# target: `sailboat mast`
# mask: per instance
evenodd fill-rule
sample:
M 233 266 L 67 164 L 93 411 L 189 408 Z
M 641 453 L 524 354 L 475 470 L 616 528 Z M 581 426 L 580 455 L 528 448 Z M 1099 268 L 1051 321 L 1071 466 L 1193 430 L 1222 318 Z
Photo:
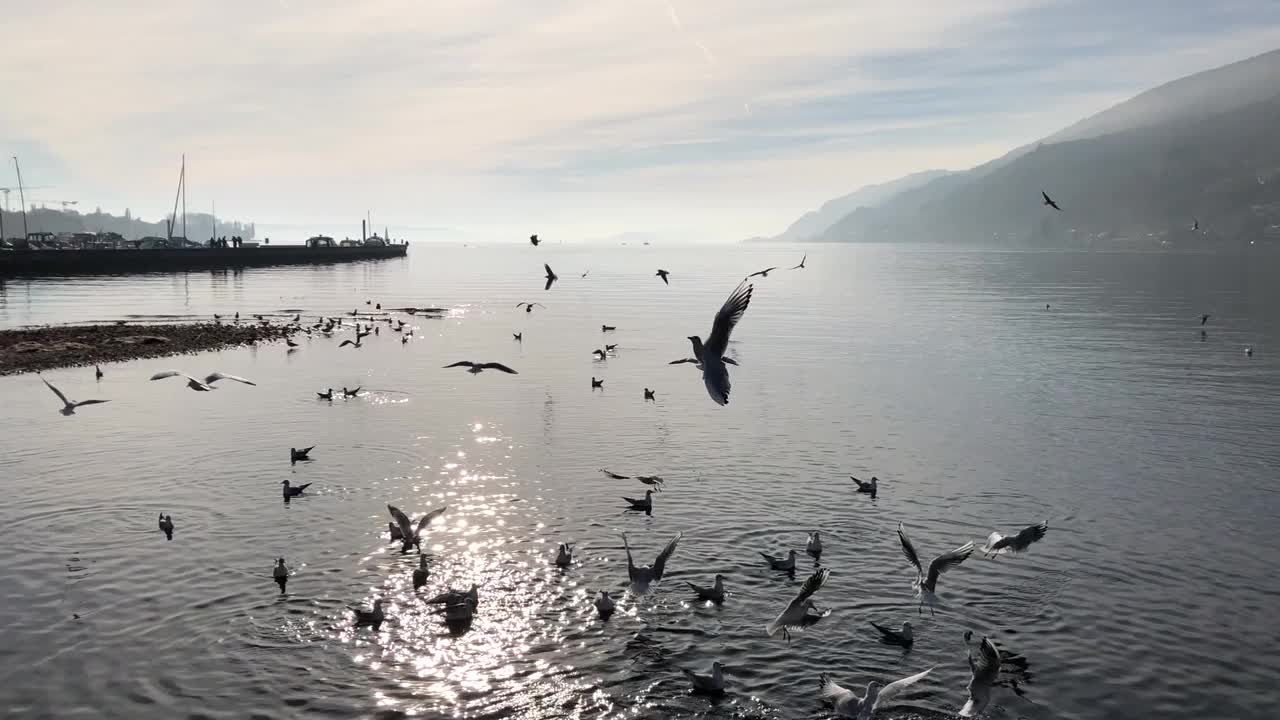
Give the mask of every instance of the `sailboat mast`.
M 22 213 L 24 234 L 24 238 L 29 235 L 25 198 L 21 173 L 17 156 L 15 155 L 13 159 L 19 187 L 21 209 Z
M 184 240 L 184 247 L 187 239 L 186 213 L 185 206 L 185 154 L 183 154 L 182 159 L 181 179 L 180 182 L 182 190 L 182 214 L 183 232 L 182 236 Z

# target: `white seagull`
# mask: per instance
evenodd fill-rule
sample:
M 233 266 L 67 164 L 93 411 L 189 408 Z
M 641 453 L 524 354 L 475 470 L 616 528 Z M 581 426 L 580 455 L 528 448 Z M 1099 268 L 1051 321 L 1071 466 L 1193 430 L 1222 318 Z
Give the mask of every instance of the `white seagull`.
M 820 568 L 803 583 L 800 590 L 780 614 L 766 625 L 766 634 L 771 637 L 781 630 L 785 639 L 790 643 L 790 628 L 803 628 L 830 614 L 829 610 L 824 611 L 817 608 L 811 598 L 826 583 L 831 571 L 827 568 Z M 814 610 L 814 614 L 810 614 L 810 610 Z
M 723 695 L 725 691 L 725 681 L 723 675 L 723 665 L 718 661 L 713 661 L 711 668 L 711 673 L 703 675 L 684 668 L 680 669 L 691 681 L 693 692 L 710 695 Z
M 979 644 L 978 658 L 975 657 L 971 647 L 968 651 L 968 661 L 971 672 L 971 678 L 967 686 L 969 697 L 959 713 L 960 717 L 972 717 L 984 711 L 991 699 L 991 690 L 1000 672 L 1001 658 L 999 651 L 991 640 L 984 636 Z M 967 643 L 971 637 L 971 633 L 966 631 L 965 638 Z
M 665 571 L 665 565 L 674 552 L 683 533 L 678 533 L 671 539 L 651 566 L 635 566 L 629 546 L 626 533 L 621 533 L 627 555 L 628 565 L 628 571 L 632 592 L 638 595 L 648 594 L 652 585 L 660 581 Z
M 203 392 L 215 390 L 214 384 L 220 380 L 230 380 L 244 384 L 257 386 L 254 382 L 242 377 L 215 372 L 207 376 L 203 380 L 199 380 L 194 377 L 182 372 L 174 370 L 157 372 L 149 379 L 153 381 L 174 377 L 182 377 L 188 380 L 187 386 L 193 390 Z
M 913 584 L 917 595 L 920 599 L 920 613 L 925 603 L 929 604 L 932 614 L 934 614 L 934 606 L 939 602 L 936 593 L 936 584 L 940 575 L 953 567 L 957 566 L 967 559 L 974 550 L 974 545 L 971 541 L 960 547 L 942 554 L 932 560 L 926 572 L 912 543 L 906 533 L 904 525 L 900 522 L 898 530 L 898 535 L 904 556 L 916 567 L 918 574 Z
M 903 678 L 882 686 L 879 682 L 873 681 L 868 682 L 865 694 L 860 697 L 852 691 L 837 684 L 824 673 L 820 675 L 821 691 L 824 698 L 833 702 L 836 713 L 840 716 L 860 720 L 870 720 L 878 709 L 906 688 L 927 676 L 933 668 L 922 672 Z
M 415 523 L 411 522 L 410 518 L 399 509 L 391 504 L 387 504 L 387 509 L 395 521 L 400 532 L 400 539 L 402 543 L 402 553 L 416 546 L 420 549 L 421 534 L 432 520 L 446 512 L 449 506 L 444 506 L 428 513 L 423 516 Z
M 1038 524 L 1026 527 L 1014 535 L 1010 536 L 1003 535 L 998 532 L 991 532 L 985 544 L 980 550 L 987 556 L 998 556 L 1003 554 L 1018 553 L 1025 551 L 1033 543 L 1043 538 L 1047 531 L 1047 521 Z
M 95 399 L 80 401 L 71 401 L 57 388 L 42 377 L 40 378 L 46 385 L 63 403 L 63 407 L 58 411 L 65 416 L 69 416 L 75 414 L 76 409 L 85 405 L 98 404 L 109 402 L 109 400 L 99 400 Z
M 736 288 L 715 316 L 712 329 L 705 342 L 698 336 L 688 336 L 693 348 L 693 358 L 675 362 L 695 362 L 703 372 L 704 383 L 711 398 L 719 405 L 727 405 L 731 385 L 726 364 L 737 364 L 724 357 L 731 333 L 747 309 L 753 290 L 753 285 L 744 283 Z

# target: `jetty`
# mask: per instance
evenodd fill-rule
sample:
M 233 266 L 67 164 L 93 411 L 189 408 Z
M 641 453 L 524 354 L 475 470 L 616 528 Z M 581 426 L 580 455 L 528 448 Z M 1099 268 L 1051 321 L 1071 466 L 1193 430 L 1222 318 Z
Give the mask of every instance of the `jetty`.
M 17 248 L 0 250 L 0 276 L 44 275 L 119 274 L 158 272 L 209 271 L 280 265 L 344 263 L 355 261 L 370 261 L 406 257 L 408 244 L 325 244 L 309 242 L 305 245 L 284 245 L 232 247 L 126 248 L 52 249 Z

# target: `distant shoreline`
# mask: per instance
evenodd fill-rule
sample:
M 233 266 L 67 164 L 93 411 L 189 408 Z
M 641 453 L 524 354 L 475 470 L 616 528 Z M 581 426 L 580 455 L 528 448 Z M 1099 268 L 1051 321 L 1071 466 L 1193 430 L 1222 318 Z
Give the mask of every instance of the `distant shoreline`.
M 0 330 L 0 376 L 177 355 L 283 340 L 298 330 L 289 327 L 248 323 L 198 323 L 149 325 L 127 324 L 53 326 Z

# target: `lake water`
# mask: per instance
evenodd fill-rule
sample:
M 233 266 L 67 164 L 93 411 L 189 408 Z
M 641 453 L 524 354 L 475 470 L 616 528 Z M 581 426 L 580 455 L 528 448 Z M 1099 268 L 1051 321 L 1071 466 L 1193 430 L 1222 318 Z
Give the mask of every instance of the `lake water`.
M 1274 718 L 1279 673 L 1280 439 L 1280 260 L 1274 255 L 1006 252 L 877 246 L 741 247 L 413 246 L 407 260 L 231 273 L 5 281 L 0 287 L 0 326 L 114 319 L 208 318 L 212 313 L 334 315 L 376 303 L 450 308 L 445 319 L 406 318 L 415 333 L 408 345 L 386 327 L 357 351 L 316 335 L 290 355 L 281 344 L 133 363 L 46 373 L 72 398 L 111 398 L 66 418 L 34 374 L 0 378 L 0 574 L 0 704 L 12 718 L 156 718 L 427 717 L 509 718 L 824 717 L 818 672 L 854 688 L 937 667 L 883 717 L 949 717 L 966 699 L 965 629 L 989 635 L 1026 664 L 1007 667 L 990 718 Z M 1050 531 L 1028 554 L 992 560 L 975 555 L 940 581 L 945 608 L 919 616 L 894 529 L 902 521 L 925 556 L 1047 519 Z M 735 335 L 731 404 L 714 405 L 693 366 L 673 365 L 747 271 L 796 264 L 808 250 L 808 268 L 755 279 L 755 297 Z M 448 504 L 424 545 L 434 570 L 424 595 L 479 582 L 482 600 L 471 631 L 455 637 L 411 590 L 413 556 L 386 542 L 387 501 L 416 514 Z M 803 545 L 808 530 L 823 531 L 831 580 L 815 599 L 833 614 L 786 642 L 763 631 L 812 569 Z M 627 595 L 622 531 L 645 563 L 677 532 L 685 534 L 657 592 L 640 600 Z M 146 378 L 166 368 L 247 375 L 258 387 L 223 382 L 212 394 Z M 606 478 L 599 468 L 667 478 L 652 516 L 625 512 L 620 496 L 642 494 L 643 484 Z M 704 672 L 714 658 L 725 662 L 731 692 L 720 702 L 690 695 L 680 667 Z M 387 598 L 390 618 L 378 632 L 352 629 L 345 608 L 379 598 Z M 708 582 L 721 572 L 732 595 L 720 608 L 694 603 L 683 581 Z M 878 643 L 868 620 L 896 626 L 909 618 L 918 638 L 911 652 Z M 756 551 L 781 552 L 799 549 L 802 568 L 794 579 L 768 569 Z M 520 375 L 440 369 L 463 359 L 509 363 Z M 619 591 L 619 613 L 602 623 L 590 604 L 596 589 Z M 561 573 L 551 562 L 558 541 L 577 543 L 576 565 Z M 269 576 L 277 555 L 296 571 L 282 597 Z M 880 477 L 878 500 L 854 493 L 848 475 Z M 316 390 L 364 386 L 359 399 L 319 402 Z M 305 498 L 282 503 L 281 480 L 312 484 Z M 312 445 L 314 462 L 289 465 L 287 448 Z M 173 515 L 174 540 L 156 530 L 157 512 Z M 563 278 L 544 293 L 544 260 Z M 608 341 L 619 349 L 604 363 L 590 354 Z M 529 315 L 512 307 L 524 299 L 546 304 Z

